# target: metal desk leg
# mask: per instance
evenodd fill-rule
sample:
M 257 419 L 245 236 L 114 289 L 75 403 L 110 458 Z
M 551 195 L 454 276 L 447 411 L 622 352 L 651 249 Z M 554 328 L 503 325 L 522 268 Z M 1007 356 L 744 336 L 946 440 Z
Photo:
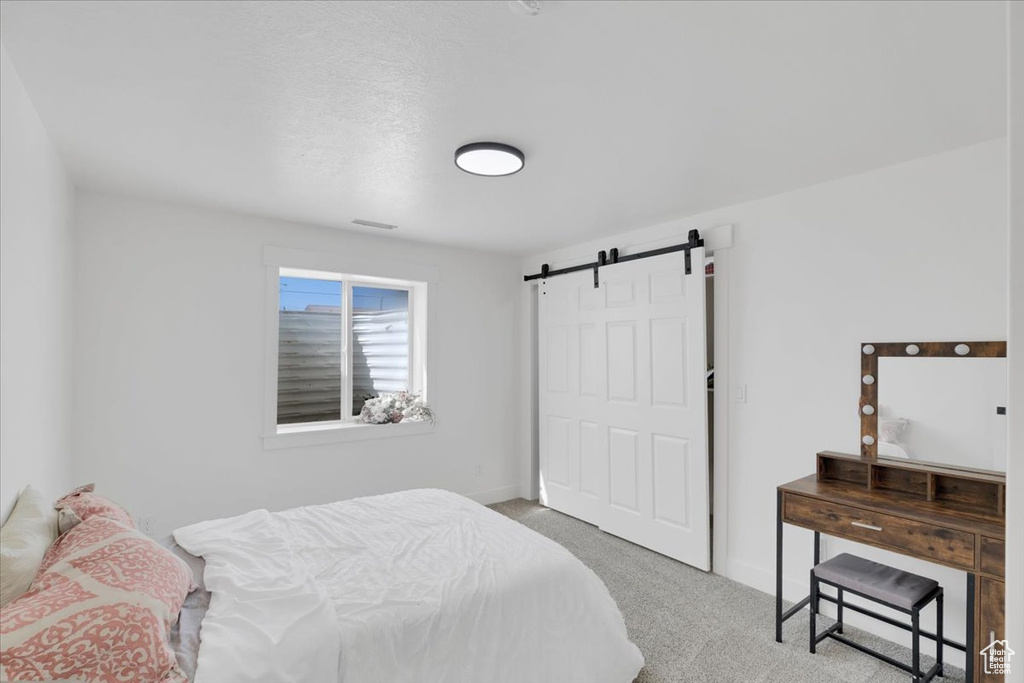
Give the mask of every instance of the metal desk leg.
M 965 682 L 972 683 L 975 681 L 975 675 L 974 668 L 976 655 L 975 642 L 975 623 L 974 619 L 975 615 L 975 573 L 967 572 L 966 614 L 967 620 L 965 642 L 966 646 L 965 659 Z
M 816 567 L 820 562 L 820 532 L 816 531 L 814 533 L 813 566 Z M 819 605 L 818 601 L 812 600 L 811 605 L 811 609 L 815 614 L 819 614 Z
M 944 636 L 943 632 L 944 610 L 944 596 L 941 590 L 937 596 L 936 603 L 937 612 L 936 621 L 936 662 L 938 666 L 937 676 L 943 677 L 944 665 L 943 667 L 944 651 Z
M 781 491 L 777 491 L 777 516 L 776 539 L 777 543 L 776 574 L 776 642 L 782 643 L 782 627 L 783 599 L 782 595 L 783 585 L 782 570 L 783 572 L 783 536 L 782 505 L 783 495 Z
M 777 544 L 776 581 L 776 642 L 782 643 L 782 626 L 785 621 L 811 603 L 811 596 L 807 596 L 793 605 L 787 610 L 783 610 L 783 495 L 781 491 L 777 491 L 777 514 L 776 537 Z M 819 557 L 819 544 L 820 534 L 815 532 L 815 545 L 814 556 L 817 565 Z M 810 608 L 815 611 L 815 605 Z

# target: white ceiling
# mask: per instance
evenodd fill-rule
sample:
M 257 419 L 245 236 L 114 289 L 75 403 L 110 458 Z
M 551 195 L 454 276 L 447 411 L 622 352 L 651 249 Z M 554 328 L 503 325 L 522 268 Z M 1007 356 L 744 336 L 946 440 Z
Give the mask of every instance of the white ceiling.
M 387 235 L 510 252 L 535 252 L 785 191 L 1005 135 L 1005 5 L 1001 2 L 758 2 L 746 3 L 546 2 L 536 18 L 513 14 L 505 2 L 5 2 L 0 10 L 3 43 L 58 148 L 79 185 L 345 228 L 357 217 L 401 226 Z M 455 169 L 452 152 L 463 143 L 491 139 L 517 145 L 527 154 L 524 172 L 499 179 L 470 176 Z

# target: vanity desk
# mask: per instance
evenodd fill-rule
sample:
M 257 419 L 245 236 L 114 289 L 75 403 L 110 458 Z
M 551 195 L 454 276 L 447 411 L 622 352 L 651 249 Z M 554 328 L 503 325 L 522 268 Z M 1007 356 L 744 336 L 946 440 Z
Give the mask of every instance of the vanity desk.
M 1005 640 L 1005 587 L 1004 580 L 1006 484 L 1005 469 L 1006 342 L 865 343 L 861 345 L 860 405 L 861 455 L 818 452 L 816 473 L 777 487 L 776 640 L 781 643 L 783 622 L 811 603 L 809 597 L 784 611 L 782 596 L 784 524 L 794 525 L 814 531 L 814 566 L 820 563 L 820 534 L 857 542 L 966 572 L 967 626 L 962 643 L 943 638 L 944 644 L 966 652 L 966 681 L 1004 683 L 1003 675 L 986 674 L 980 650 L 996 640 Z M 845 607 L 910 631 L 907 625 L 848 602 Z M 822 594 L 820 599 L 835 603 L 835 598 Z M 921 636 L 935 640 L 935 635 L 921 631 Z M 989 436 L 989 441 L 974 437 L 975 433 Z
M 783 524 L 791 524 L 815 531 L 814 564 L 819 562 L 820 533 L 869 545 L 965 571 L 967 585 L 967 630 L 963 644 L 944 639 L 945 644 L 967 651 L 967 681 L 1002 681 L 1002 676 L 985 677 L 977 650 L 996 639 L 1004 639 L 1004 603 L 1005 477 L 995 474 L 969 473 L 925 464 L 881 461 L 861 456 L 819 452 L 817 473 L 777 487 L 776 641 L 782 642 L 782 623 L 809 603 L 809 597 L 783 612 L 782 592 Z

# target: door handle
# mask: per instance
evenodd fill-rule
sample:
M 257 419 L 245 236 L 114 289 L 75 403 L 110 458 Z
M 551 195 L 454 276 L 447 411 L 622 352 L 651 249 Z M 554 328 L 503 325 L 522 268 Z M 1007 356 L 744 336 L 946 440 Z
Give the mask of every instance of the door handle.
M 854 521 L 850 523 L 855 526 L 876 531 L 881 531 L 884 529 L 881 527 L 872 525 L 865 523 Z

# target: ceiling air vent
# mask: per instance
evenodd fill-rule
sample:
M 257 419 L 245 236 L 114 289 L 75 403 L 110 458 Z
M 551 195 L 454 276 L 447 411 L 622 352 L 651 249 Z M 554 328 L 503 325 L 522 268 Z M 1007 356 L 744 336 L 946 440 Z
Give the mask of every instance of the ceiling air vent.
M 397 228 L 397 225 L 390 224 L 360 219 L 356 219 L 351 222 L 357 225 L 387 230 L 392 230 Z

